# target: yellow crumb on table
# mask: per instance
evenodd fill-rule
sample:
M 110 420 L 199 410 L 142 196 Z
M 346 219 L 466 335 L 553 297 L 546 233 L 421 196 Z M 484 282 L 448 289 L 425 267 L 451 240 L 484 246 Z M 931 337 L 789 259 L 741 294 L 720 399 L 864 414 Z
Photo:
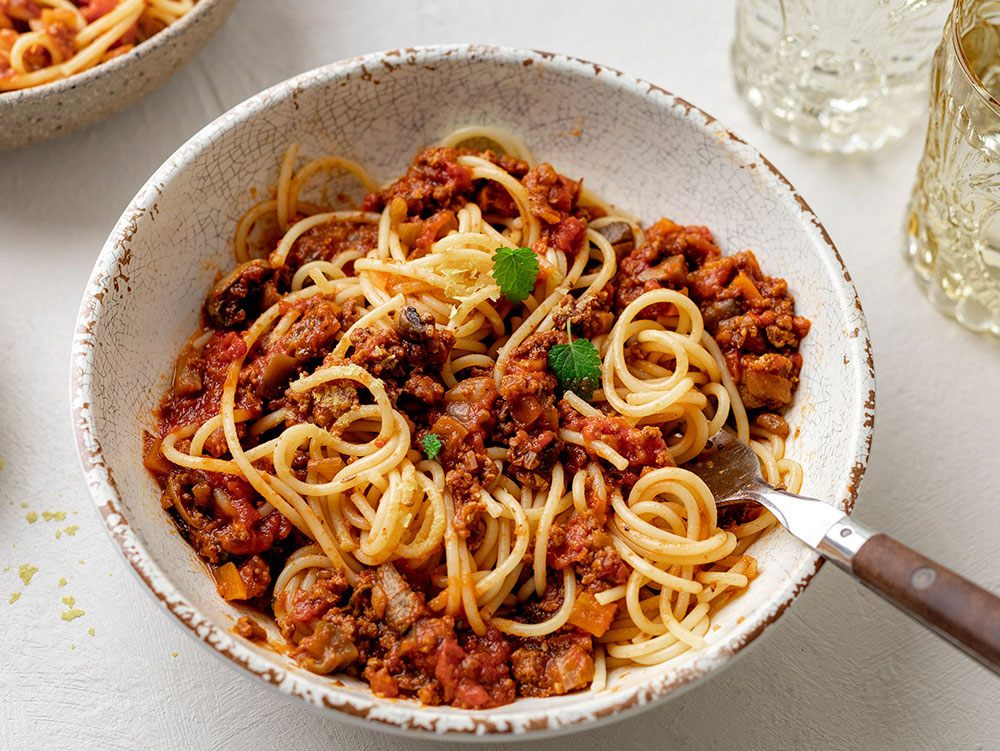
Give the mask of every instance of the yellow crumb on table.
M 94 627 L 90 627 L 87 632 L 91 637 L 95 636 L 95 631 Z
M 21 592 L 13 592 L 8 599 L 8 604 L 12 604 L 18 600 L 21 596 Z
M 27 502 L 21 502 L 21 507 L 23 508 L 27 508 L 31 505 Z
M 65 577 L 60 577 L 59 581 L 58 582 L 58 587 L 64 587 L 67 583 L 67 579 L 66 581 Z
M 69 597 L 63 597 L 62 600 L 67 609 L 62 612 L 62 619 L 65 621 L 70 621 L 83 615 L 85 615 L 85 612 L 76 606 L 76 598 L 71 596 Z
M 25 586 L 29 585 L 32 578 L 39 568 L 26 563 L 19 566 L 19 575 Z
M 61 521 L 65 520 L 66 516 L 66 511 L 58 511 L 54 512 L 46 511 L 42 511 L 42 517 L 47 521 L 53 521 L 51 520 Z
M 60 538 L 62 533 L 61 530 L 56 530 L 55 534 L 55 538 L 58 539 Z
M 63 530 L 66 535 L 74 536 L 79 528 L 79 525 L 71 525 L 64 530 Z
M 38 513 L 34 511 L 30 511 L 26 513 L 26 519 L 28 523 L 35 523 L 38 518 Z

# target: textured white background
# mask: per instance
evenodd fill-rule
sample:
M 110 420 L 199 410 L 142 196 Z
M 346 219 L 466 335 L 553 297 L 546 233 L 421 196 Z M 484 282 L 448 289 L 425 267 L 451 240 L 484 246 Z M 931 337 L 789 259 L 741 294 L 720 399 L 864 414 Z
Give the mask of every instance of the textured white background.
M 119 557 L 93 511 L 77 466 L 68 412 L 69 349 L 77 306 L 94 259 L 120 211 L 157 165 L 203 124 L 265 86 L 317 65 L 368 51 L 439 42 L 487 42 L 545 49 L 591 59 L 648 79 L 700 105 L 759 147 L 800 190 L 828 228 L 853 274 L 871 325 L 878 379 L 876 438 L 857 516 L 1000 592 L 1000 459 L 1000 342 L 971 335 L 933 311 L 918 292 L 900 255 L 900 226 L 922 140 L 922 123 L 903 141 L 874 156 L 848 159 L 803 155 L 754 126 L 734 93 L 727 58 L 733 23 L 729 3 L 645 2 L 506 2 L 481 10 L 476 2 L 425 0 L 421 3 L 243 0 L 225 27 L 193 64 L 133 109 L 80 135 L 0 156 L 0 455 L 6 463 L 0 474 L 0 749 L 258 749 L 425 749 L 432 744 L 349 727 L 276 697 L 198 647 L 153 603 Z M 521 748 L 783 751 L 805 749 L 991 750 L 1000 748 L 1000 682 L 828 566 L 791 610 L 736 665 L 680 698 L 625 722 Z M 68 595 L 87 613 L 69 623 L 59 618 Z M 26 513 L 62 510 L 67 519 L 28 523 Z M 29 562 L 40 570 L 26 587 L 18 577 L 18 567 Z M 78 524 L 74 535 L 56 532 Z

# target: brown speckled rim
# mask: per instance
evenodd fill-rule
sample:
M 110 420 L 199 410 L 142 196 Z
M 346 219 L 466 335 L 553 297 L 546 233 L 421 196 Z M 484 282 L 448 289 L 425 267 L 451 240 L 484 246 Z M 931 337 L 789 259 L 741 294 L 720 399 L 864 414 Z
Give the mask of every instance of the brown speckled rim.
M 854 464 L 845 470 L 849 477 L 837 506 L 848 512 L 853 509 L 868 459 L 873 431 L 875 388 L 871 345 L 861 305 L 849 274 L 832 240 L 804 200 L 770 162 L 700 109 L 657 86 L 594 63 L 551 53 L 480 45 L 457 45 L 413 48 L 372 54 L 335 63 L 282 82 L 242 103 L 201 130 L 164 163 L 138 193 L 120 219 L 99 256 L 81 305 L 72 350 L 71 381 L 72 418 L 80 460 L 93 500 L 123 556 L 155 598 L 189 629 L 192 636 L 229 662 L 247 670 L 284 695 L 298 697 L 314 708 L 335 710 L 340 718 L 362 726 L 400 733 L 420 731 L 440 739 L 459 740 L 489 739 L 501 735 L 524 737 L 571 732 L 627 716 L 680 693 L 727 664 L 781 616 L 820 568 L 823 559 L 806 549 L 784 583 L 726 639 L 705 649 L 692 664 L 653 677 L 648 683 L 612 692 L 580 695 L 579 705 L 561 706 L 558 712 L 540 708 L 521 709 L 520 702 L 485 712 L 460 711 L 382 699 L 341 688 L 331 680 L 319 686 L 273 659 L 264 658 L 202 615 L 174 586 L 143 546 L 136 531 L 120 513 L 121 499 L 92 422 L 90 382 L 95 351 L 94 324 L 102 315 L 105 293 L 126 277 L 131 257 L 129 246 L 139 218 L 153 207 L 162 185 L 229 128 L 310 87 L 326 86 L 349 75 L 377 76 L 404 64 L 432 68 L 452 57 L 468 61 L 543 63 L 597 86 L 619 87 L 652 98 L 714 135 L 721 134 L 733 144 L 721 146 L 752 154 L 773 178 L 776 189 L 797 204 L 805 222 L 814 229 L 829 268 L 842 272 L 838 303 L 850 311 L 858 327 L 849 333 L 850 362 L 860 386 L 855 401 L 858 430 L 850 435 Z
M 0 102 L 4 105 L 14 105 L 28 101 L 54 97 L 69 90 L 83 87 L 99 77 L 111 75 L 131 67 L 138 60 L 165 45 L 170 45 L 189 28 L 199 23 L 202 16 L 208 13 L 219 0 L 198 0 L 192 9 L 174 23 L 137 45 L 126 53 L 73 75 L 40 85 L 11 91 L 0 92 Z

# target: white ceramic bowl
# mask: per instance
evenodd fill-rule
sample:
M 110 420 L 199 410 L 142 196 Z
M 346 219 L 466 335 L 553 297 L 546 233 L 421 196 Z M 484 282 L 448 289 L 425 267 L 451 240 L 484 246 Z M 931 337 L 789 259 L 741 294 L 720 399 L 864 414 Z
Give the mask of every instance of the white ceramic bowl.
M 823 227 L 796 191 L 757 151 L 698 108 L 649 83 L 576 59 L 515 49 L 457 46 L 379 53 L 330 65 L 284 82 L 248 100 L 203 129 L 157 170 L 125 211 L 99 257 L 82 304 L 73 352 L 73 417 L 82 463 L 93 498 L 128 562 L 167 610 L 220 655 L 282 692 L 352 720 L 387 729 L 418 729 L 443 737 L 554 732 L 613 717 L 674 695 L 718 670 L 776 620 L 816 573 L 821 560 L 781 529 L 765 536 L 750 551 L 760 560 L 760 578 L 719 614 L 707 648 L 663 666 L 627 669 L 613 675 L 608 691 L 528 700 L 485 711 L 470 711 L 374 697 L 362 683 L 311 675 L 282 656 L 235 637 L 230 630 L 239 612 L 219 597 L 208 573 L 159 507 L 157 486 L 142 468 L 140 436 L 163 389 L 176 352 L 198 322 L 199 307 L 218 269 L 232 266 L 232 238 L 236 220 L 253 202 L 250 189 L 265 193 L 274 185 L 280 155 L 290 141 L 298 141 L 302 155 L 337 153 L 362 161 L 381 181 L 402 173 L 416 151 L 459 125 L 493 123 L 520 133 L 537 155 L 650 223 L 661 216 L 710 226 L 723 250 L 754 249 L 767 272 L 788 278 L 800 312 L 813 322 L 801 349 L 806 364 L 789 422 L 799 430 L 787 449 L 805 468 L 803 491 L 850 510 L 865 468 L 874 418 L 874 377 L 865 319 L 849 275 Z
M 33 144 L 87 127 L 126 108 L 165 82 L 197 54 L 224 22 L 238 0 L 199 0 L 191 10 L 176 22 L 121 56 L 72 76 L 35 87 L 0 93 L 0 150 Z

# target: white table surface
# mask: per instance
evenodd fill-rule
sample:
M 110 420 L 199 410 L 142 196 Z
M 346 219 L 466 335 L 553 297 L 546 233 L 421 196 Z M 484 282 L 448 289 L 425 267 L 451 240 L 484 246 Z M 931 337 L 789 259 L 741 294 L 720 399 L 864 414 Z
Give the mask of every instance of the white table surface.
M 1000 591 L 1000 342 L 971 334 L 936 313 L 918 292 L 900 252 L 903 211 L 922 144 L 922 127 L 875 156 L 846 159 L 805 155 L 769 136 L 753 124 L 734 92 L 727 59 L 732 23 L 730 3 L 634 2 L 503 2 L 479 11 L 479 3 L 450 0 L 392 3 L 385 0 L 243 0 L 220 33 L 188 68 L 132 109 L 80 135 L 0 155 L 0 458 L 0 745 L 1 749 L 361 749 L 432 748 L 430 741 L 394 737 L 346 725 L 276 696 L 196 645 L 146 593 L 119 556 L 91 505 L 77 463 L 68 413 L 69 350 L 78 302 L 97 252 L 126 203 L 157 166 L 202 125 L 260 89 L 317 65 L 374 50 L 440 42 L 487 42 L 543 49 L 583 57 L 641 76 L 695 102 L 757 145 L 800 190 L 825 224 L 853 273 L 871 326 L 878 380 L 876 437 L 856 514 L 995 591 Z M 1000 749 L 1000 681 L 828 565 L 789 612 L 733 667 L 678 699 L 621 723 L 530 745 L 548 751 L 631 748 L 766 751 L 813 749 Z M 65 622 L 63 597 L 71 596 L 86 615 Z M 18 572 L 26 562 L 39 569 L 26 587 Z M 44 511 L 67 513 L 64 520 L 44 520 Z

